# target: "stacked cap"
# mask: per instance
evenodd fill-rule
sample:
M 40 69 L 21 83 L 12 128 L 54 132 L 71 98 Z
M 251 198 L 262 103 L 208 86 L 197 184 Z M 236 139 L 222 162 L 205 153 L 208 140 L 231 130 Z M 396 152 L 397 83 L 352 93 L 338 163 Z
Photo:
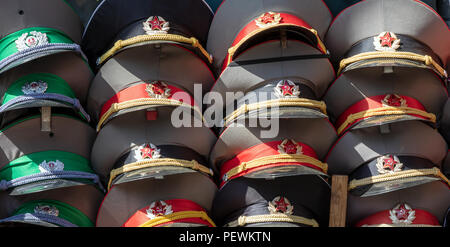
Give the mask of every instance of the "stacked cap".
M 215 135 L 205 124 L 202 109 L 202 96 L 211 88 L 215 78 L 212 70 L 212 57 L 204 48 L 213 12 L 205 2 L 197 0 L 168 2 L 160 0 L 145 1 L 141 0 L 123 1 L 101 1 L 91 16 L 83 35 L 83 47 L 97 73 L 92 83 L 87 100 L 87 109 L 96 123 L 98 135 L 93 146 L 91 159 L 94 170 L 98 173 L 108 192 L 99 210 L 96 226 L 136 227 L 185 226 L 216 226 L 209 216 L 217 186 L 212 179 L 214 174 L 208 162 L 209 152 L 216 139 Z
M 448 75 L 445 69 L 450 57 L 448 46 L 450 39 L 450 31 L 442 19 L 431 7 L 420 1 L 401 0 L 391 1 L 366 0 L 355 4 L 342 11 L 333 21 L 326 35 L 325 44 L 329 48 L 333 63 L 337 69 L 338 77 L 332 84 L 324 97 L 329 113 L 340 138 L 332 147 L 325 160 L 329 166 L 330 174 L 349 175 L 349 194 L 347 216 L 347 224 L 351 226 L 434 226 L 443 224 L 445 213 L 450 203 L 449 182 L 442 169 L 442 164 L 447 152 L 447 143 L 437 130 L 443 107 L 448 98 L 446 79 Z
M 86 227 L 94 225 L 96 212 L 103 196 L 103 186 L 98 175 L 92 170 L 90 160 L 91 148 L 95 138 L 95 130 L 88 124 L 91 116 L 84 110 L 88 89 L 93 76 L 86 57 L 80 47 L 82 31 L 82 24 L 79 16 L 68 2 L 59 0 L 36 1 L 23 1 L 3 1 L 1 18 L 3 24 L 0 30 L 0 85 L 1 103 L 0 107 L 1 129 L 0 134 L 2 154 L 0 160 L 0 183 L 2 199 L 0 224 L 8 226 L 33 225 L 45 226 Z
M 320 1 L 240 1 L 228 0 L 223 2 L 215 14 L 209 33 L 207 47 L 213 55 L 215 68 L 220 75 L 208 96 L 207 101 L 213 103 L 210 107 L 216 114 L 215 124 L 220 135 L 211 152 L 210 161 L 215 172 L 219 174 L 220 189 L 213 206 L 214 219 L 222 226 L 323 226 L 327 224 L 330 188 L 327 182 L 328 165 L 322 161 L 337 136 L 334 128 L 328 119 L 326 105 L 321 99 L 329 83 L 334 79 L 335 73 L 327 50 L 322 41 L 331 19 L 331 15 L 326 5 Z M 221 98 L 224 104 L 218 104 Z

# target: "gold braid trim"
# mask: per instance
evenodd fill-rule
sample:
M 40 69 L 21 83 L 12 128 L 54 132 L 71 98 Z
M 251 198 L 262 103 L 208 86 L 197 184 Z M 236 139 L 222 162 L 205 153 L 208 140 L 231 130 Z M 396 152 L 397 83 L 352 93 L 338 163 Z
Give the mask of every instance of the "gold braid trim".
M 261 108 L 280 107 L 307 107 L 318 108 L 322 113 L 326 114 L 326 104 L 322 101 L 318 101 L 302 98 L 281 98 L 283 99 L 278 99 L 255 103 L 241 105 L 238 109 L 234 111 L 224 119 L 225 121 L 225 125 L 227 125 L 234 120 L 239 116 L 253 110 L 257 110 Z
M 170 41 L 188 44 L 193 46 L 193 47 L 198 49 L 201 53 L 201 54 L 205 56 L 210 63 L 212 63 L 212 56 L 205 50 L 197 39 L 193 37 L 189 38 L 180 35 L 170 34 L 156 34 L 152 35 L 139 35 L 129 39 L 123 40 L 119 40 L 115 42 L 114 46 L 101 56 L 98 61 L 98 64 L 101 64 L 109 58 L 113 56 L 120 50 L 125 47 L 136 44 L 151 41 Z
M 413 60 L 415 61 L 422 62 L 426 65 L 431 66 L 443 77 L 447 77 L 447 73 L 444 68 L 443 68 L 435 61 L 430 56 L 426 55 L 422 55 L 410 52 L 396 52 L 379 51 L 375 52 L 367 52 L 363 53 L 347 58 L 341 60 L 339 69 L 337 74 L 340 74 L 345 67 L 350 64 L 353 63 L 365 60 L 380 58 L 403 59 Z
M 441 179 L 445 182 L 450 185 L 449 180 L 441 172 L 438 168 L 434 167 L 429 169 L 419 169 L 409 170 L 392 173 L 379 175 L 366 178 L 362 179 L 356 179 L 352 180 L 349 184 L 348 191 L 356 188 L 362 186 L 378 183 L 414 177 L 425 176 L 433 176 L 437 177 Z
M 387 106 L 380 108 L 372 109 L 360 112 L 354 114 L 350 114 L 344 122 L 337 128 L 337 133 L 340 134 L 352 123 L 358 119 L 376 116 L 391 115 L 400 115 L 413 114 L 422 116 L 428 119 L 434 123 L 436 122 L 436 117 L 434 114 L 430 113 L 420 110 L 408 107 L 393 107 Z
M 255 223 L 274 222 L 280 222 L 297 223 L 306 225 L 314 227 L 319 227 L 318 223 L 314 219 L 310 219 L 299 216 L 292 215 L 278 214 L 269 214 L 267 215 L 244 216 L 241 216 L 236 220 L 229 223 L 224 226 L 227 227 L 233 227 L 244 226 L 247 224 Z
M 157 217 L 142 224 L 138 227 L 153 227 L 162 224 L 182 219 L 193 218 L 200 218 L 207 221 L 214 227 L 216 227 L 215 223 L 211 220 L 209 216 L 203 211 L 183 211 L 181 212 L 177 212 L 167 215 Z
M 141 169 L 153 167 L 168 166 L 172 166 L 188 168 L 198 171 L 202 172 L 211 176 L 213 176 L 213 172 L 208 168 L 200 164 L 194 160 L 190 161 L 177 159 L 167 158 L 159 158 L 157 159 L 145 160 L 132 163 L 123 166 L 119 168 L 115 169 L 110 172 L 110 177 L 108 185 L 108 190 L 111 188 L 112 182 L 117 176 L 124 173 L 133 171 Z
M 326 174 L 328 170 L 328 165 L 316 159 L 306 155 L 300 154 L 281 154 L 279 155 L 275 155 L 263 157 L 246 162 L 242 162 L 240 165 L 233 168 L 226 173 L 226 178 L 230 178 L 242 172 L 250 169 L 259 167 L 271 164 L 282 163 L 307 163 L 319 168 Z
M 236 44 L 228 49 L 228 58 L 227 65 L 229 65 L 233 59 L 235 52 L 246 42 L 254 36 L 260 33 L 273 28 L 286 27 L 299 27 L 299 26 L 292 24 L 275 24 L 277 25 L 268 26 L 263 28 L 259 28 L 253 31 L 248 34 Z M 300 27 L 314 34 L 317 40 L 317 44 L 321 50 L 321 52 L 325 54 L 327 50 L 324 44 L 321 40 L 316 30 L 311 28 L 311 29 L 306 28 L 304 27 Z
M 192 106 L 188 104 L 172 99 L 167 99 L 147 98 L 143 98 L 139 99 L 130 100 L 125 102 L 117 103 L 112 104 L 110 108 L 102 115 L 97 125 L 97 132 L 99 132 L 104 122 L 113 114 L 121 110 L 127 109 L 133 107 L 148 105 L 155 105 L 178 106 L 183 106 L 189 108 L 191 108 L 202 116 L 202 120 L 204 120 L 201 111 L 196 106 Z

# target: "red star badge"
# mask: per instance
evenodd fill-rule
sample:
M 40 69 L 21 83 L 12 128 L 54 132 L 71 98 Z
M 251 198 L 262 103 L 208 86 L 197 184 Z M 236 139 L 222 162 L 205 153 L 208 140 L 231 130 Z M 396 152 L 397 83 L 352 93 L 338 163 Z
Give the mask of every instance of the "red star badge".
M 401 97 L 396 96 L 392 95 L 389 95 L 389 96 L 387 100 L 388 105 L 392 106 L 399 107 L 403 104 L 402 103 Z
M 385 168 L 392 170 L 390 171 L 394 171 L 395 167 L 398 163 L 399 162 L 395 161 L 392 155 L 389 155 L 388 158 L 383 159 L 383 168 L 384 168 L 387 169 Z
M 152 89 L 155 94 L 162 95 L 166 92 L 167 87 L 164 85 L 159 81 L 153 84 L 152 85 Z
M 276 208 L 276 212 L 279 212 L 284 213 L 288 210 L 288 206 L 290 206 L 290 203 L 286 201 L 284 197 L 280 197 L 280 199 L 279 200 L 275 200 L 274 203 Z
M 297 144 L 294 143 L 290 140 L 288 140 L 284 145 L 284 149 L 287 154 L 296 154 L 297 152 Z
M 154 16 L 152 19 L 147 21 L 150 26 L 152 30 L 157 30 L 161 31 L 163 27 L 163 26 L 166 22 L 162 20 L 159 19 L 158 16 Z
M 380 37 L 380 42 L 381 46 L 385 46 L 392 47 L 393 42 L 397 39 L 393 37 L 392 37 L 390 33 L 391 32 L 386 32 L 385 35 Z
M 146 159 L 147 158 L 152 159 L 153 157 L 153 153 L 155 150 L 156 149 L 152 149 L 149 144 L 146 144 L 144 148 L 140 149 L 142 159 Z
M 159 217 L 157 216 L 162 216 L 166 214 L 166 208 L 167 206 L 162 204 L 159 200 L 158 202 L 156 202 L 154 207 L 150 208 L 151 211 L 154 216 Z
M 289 81 L 284 80 L 283 84 L 281 86 L 280 84 L 280 89 L 282 93 L 283 96 L 289 95 L 292 96 L 294 95 L 294 91 L 295 85 L 291 85 L 287 82 Z
M 265 24 L 271 23 L 274 22 L 275 18 L 275 14 L 273 13 L 267 13 L 269 12 L 265 13 L 264 12 L 263 16 L 260 17 L 259 20 L 260 21 Z
M 404 204 L 401 204 L 399 208 L 395 209 L 394 210 L 395 216 L 396 216 L 398 220 L 402 220 L 403 221 L 408 220 L 410 213 L 412 210 L 407 209 Z

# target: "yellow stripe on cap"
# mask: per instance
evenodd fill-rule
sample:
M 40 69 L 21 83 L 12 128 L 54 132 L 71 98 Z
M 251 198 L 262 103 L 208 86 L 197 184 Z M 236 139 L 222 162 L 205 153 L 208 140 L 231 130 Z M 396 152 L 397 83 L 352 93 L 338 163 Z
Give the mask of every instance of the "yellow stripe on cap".
M 98 123 L 96 129 L 98 133 L 106 120 L 113 114 L 121 110 L 139 106 L 143 106 L 147 105 L 151 106 L 154 105 L 177 106 L 183 106 L 189 108 L 191 108 L 202 116 L 202 120 L 204 121 L 203 116 L 201 112 L 198 107 L 194 106 L 172 99 L 167 99 L 147 98 L 143 98 L 139 99 L 130 100 L 125 102 L 117 103 L 112 104 L 110 108 L 102 115 Z
M 297 223 L 314 227 L 319 227 L 319 224 L 313 219 L 309 219 L 304 217 L 292 215 L 278 214 L 269 214 L 267 215 L 244 216 L 241 216 L 236 220 L 229 223 L 224 226 L 229 227 L 233 227 L 244 226 L 248 224 L 257 223 L 276 222 Z
M 227 125 L 241 115 L 253 110 L 257 110 L 262 108 L 279 107 L 308 107 L 315 108 L 319 109 L 322 113 L 326 114 L 326 104 L 322 101 L 318 101 L 302 98 L 283 98 L 281 99 L 269 100 L 267 101 L 250 104 L 241 105 L 238 109 L 234 111 L 224 119 L 225 121 L 225 126 Z
M 342 133 L 350 124 L 359 119 L 377 116 L 390 115 L 405 115 L 412 114 L 422 116 L 428 119 L 435 124 L 436 120 L 436 116 L 432 113 L 429 113 L 424 111 L 408 107 L 396 107 L 386 106 L 382 108 L 371 109 L 353 114 L 350 114 L 344 122 L 337 129 L 338 135 Z
M 169 166 L 173 166 L 187 168 L 202 172 L 211 176 L 213 176 L 213 172 L 208 168 L 200 164 L 194 160 L 190 161 L 177 159 L 167 158 L 159 158 L 157 159 L 153 159 L 140 161 L 128 164 L 116 169 L 112 170 L 110 173 L 110 178 L 108 184 L 108 190 L 111 188 L 112 182 L 116 177 L 124 173 L 146 168 L 154 167 Z
M 152 41 L 169 41 L 183 43 L 188 44 L 199 50 L 201 54 L 205 56 L 209 63 L 213 62 L 212 54 L 211 56 L 203 47 L 197 39 L 193 37 L 189 38 L 180 35 L 172 34 L 155 34 L 153 35 L 140 35 L 129 39 L 116 41 L 113 47 L 100 57 L 97 64 L 101 64 L 108 59 L 116 54 L 117 52 L 125 47 L 133 45 L 140 43 Z
M 341 60 L 340 65 L 338 72 L 339 76 L 344 68 L 350 64 L 361 61 L 366 60 L 381 58 L 398 59 L 404 59 L 422 62 L 429 67 L 430 65 L 443 77 L 447 77 L 447 73 L 437 62 L 433 60 L 433 58 L 427 55 L 422 55 L 410 52 L 405 52 L 397 51 L 393 52 L 385 51 L 379 51 L 375 52 L 367 52 L 361 53 L 351 57 L 347 58 Z
M 437 177 L 441 179 L 450 186 L 449 180 L 446 177 L 438 168 L 434 167 L 429 169 L 416 169 L 397 172 L 393 173 L 383 174 L 361 179 L 355 179 L 350 182 L 348 189 L 349 191 L 362 186 L 383 182 L 393 181 L 394 180 L 403 179 L 422 176 L 433 176 Z
M 207 221 L 214 227 L 216 227 L 215 223 L 211 220 L 209 216 L 203 211 L 184 211 L 180 212 L 177 212 L 167 215 L 157 217 L 142 224 L 138 227 L 152 227 L 163 224 L 182 219 L 193 218 L 200 218 Z

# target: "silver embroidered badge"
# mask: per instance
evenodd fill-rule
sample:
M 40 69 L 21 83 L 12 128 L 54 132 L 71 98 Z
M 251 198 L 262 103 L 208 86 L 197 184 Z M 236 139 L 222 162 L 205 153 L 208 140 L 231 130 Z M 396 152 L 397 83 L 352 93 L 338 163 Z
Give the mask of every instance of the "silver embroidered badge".
M 34 81 L 25 83 L 22 87 L 22 91 L 25 95 L 36 94 L 41 94 L 45 93 L 48 88 L 48 84 L 45 82 L 40 80 L 38 81 Z
M 39 32 L 35 31 L 30 31 L 32 32 L 22 34 L 19 38 L 15 41 L 17 50 L 21 51 L 41 45 L 48 44 L 48 39 L 46 34 L 44 33 Z

